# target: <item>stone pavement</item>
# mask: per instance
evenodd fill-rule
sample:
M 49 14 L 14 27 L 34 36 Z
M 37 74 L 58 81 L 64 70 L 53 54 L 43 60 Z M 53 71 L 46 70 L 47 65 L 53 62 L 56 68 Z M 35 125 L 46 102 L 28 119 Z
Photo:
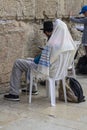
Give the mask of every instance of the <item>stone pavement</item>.
M 69 103 L 65 104 L 64 102 L 60 101 L 58 101 L 58 98 L 56 99 L 57 103 L 56 102 L 56 107 L 51 107 L 48 98 L 46 98 L 45 93 L 45 86 L 39 86 L 39 95 L 35 96 L 32 96 L 32 104 L 28 104 L 28 96 L 23 94 L 20 95 L 21 100 L 18 102 L 7 101 L 3 99 L 3 94 L 0 94 L 0 130 L 39 130 L 78 130 L 87 130 L 87 101 L 77 104 L 79 103 Z M 86 97 L 87 100 L 87 76 L 77 76 L 77 78 L 81 84 L 83 88 L 84 92 L 84 94 Z

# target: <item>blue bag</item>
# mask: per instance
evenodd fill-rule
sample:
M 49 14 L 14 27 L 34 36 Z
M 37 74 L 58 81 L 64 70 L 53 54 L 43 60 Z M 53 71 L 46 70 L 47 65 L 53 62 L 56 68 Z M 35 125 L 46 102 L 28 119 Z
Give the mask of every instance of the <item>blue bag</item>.
M 34 63 L 37 64 L 38 64 L 41 56 L 41 54 L 37 56 L 34 58 Z

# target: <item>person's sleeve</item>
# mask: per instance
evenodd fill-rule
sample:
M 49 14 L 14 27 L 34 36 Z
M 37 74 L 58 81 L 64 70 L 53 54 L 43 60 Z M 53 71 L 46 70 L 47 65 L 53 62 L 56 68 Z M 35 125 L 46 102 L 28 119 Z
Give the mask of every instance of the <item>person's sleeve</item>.
M 81 18 L 76 18 L 71 16 L 70 19 L 72 22 L 83 24 L 87 23 L 87 17 Z
M 83 24 L 82 26 L 76 26 L 76 29 L 81 32 L 83 32 L 84 28 Z

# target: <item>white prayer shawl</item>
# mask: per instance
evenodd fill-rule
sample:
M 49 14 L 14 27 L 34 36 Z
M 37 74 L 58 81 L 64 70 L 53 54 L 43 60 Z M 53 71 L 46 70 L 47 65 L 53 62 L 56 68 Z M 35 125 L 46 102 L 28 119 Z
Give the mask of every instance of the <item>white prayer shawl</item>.
M 54 30 L 53 28 L 53 32 L 43 51 L 42 52 L 40 60 L 38 66 L 37 70 L 41 73 L 45 75 L 46 76 L 54 77 L 53 76 L 55 75 L 56 71 L 56 64 L 58 64 L 58 58 L 60 53 L 67 51 L 72 50 L 72 55 L 74 56 L 76 49 L 76 48 L 75 44 L 71 36 L 66 24 L 62 21 L 58 19 L 53 23 Z

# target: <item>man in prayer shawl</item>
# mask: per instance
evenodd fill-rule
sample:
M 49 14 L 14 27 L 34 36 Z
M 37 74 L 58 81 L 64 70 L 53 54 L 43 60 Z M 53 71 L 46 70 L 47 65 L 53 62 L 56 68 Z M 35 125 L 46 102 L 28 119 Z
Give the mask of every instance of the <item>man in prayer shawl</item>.
M 10 80 L 10 87 L 9 94 L 4 95 L 4 98 L 8 100 L 17 101 L 21 100 L 19 99 L 19 95 L 20 81 L 23 71 L 24 72 L 26 73 L 30 71 L 31 67 L 34 69 L 37 69 L 38 65 L 41 55 L 41 54 L 36 57 L 34 58 L 21 59 L 18 59 L 15 61 L 13 66 L 11 75 Z M 52 33 L 53 29 L 53 25 L 52 21 L 46 21 L 45 23 L 44 21 L 43 27 L 44 25 L 43 31 L 46 35 L 48 37 L 48 41 Z M 37 85 L 34 81 L 33 88 L 32 94 L 34 95 L 37 95 L 38 93 L 37 89 Z M 26 92 L 25 88 L 23 91 L 24 92 Z M 28 90 L 26 91 L 29 91 L 29 87 Z M 29 72 L 28 74 L 29 77 Z
M 32 67 L 45 76 L 48 76 L 53 77 L 55 75 L 56 71 L 56 66 L 59 54 L 65 51 L 72 50 L 72 55 L 75 50 L 75 47 L 74 42 L 70 34 L 66 24 L 62 21 L 58 19 L 54 21 L 56 22 L 48 21 L 44 22 L 42 31 L 45 33 L 48 38 L 48 39 L 47 43 L 43 49 L 41 54 L 33 59 L 17 59 L 14 64 L 13 67 L 10 82 L 10 89 L 9 94 L 5 95 L 4 94 L 4 98 L 8 100 L 19 101 L 19 94 L 20 82 L 21 76 L 24 71 L 26 72 L 30 70 L 31 68 Z M 32 88 L 36 88 L 35 86 Z M 35 91 L 37 91 L 36 89 Z
M 59 19 L 56 19 L 54 23 L 53 21 L 53 31 L 51 36 L 46 45 L 42 51 L 41 57 L 39 61 L 37 70 L 41 73 L 45 75 L 46 76 L 54 77 L 54 76 L 56 72 L 56 65 L 58 65 L 58 57 L 60 53 L 71 50 L 72 51 L 72 55 L 73 57 L 76 51 L 76 47 L 75 43 L 72 38 L 67 26 L 64 22 Z

